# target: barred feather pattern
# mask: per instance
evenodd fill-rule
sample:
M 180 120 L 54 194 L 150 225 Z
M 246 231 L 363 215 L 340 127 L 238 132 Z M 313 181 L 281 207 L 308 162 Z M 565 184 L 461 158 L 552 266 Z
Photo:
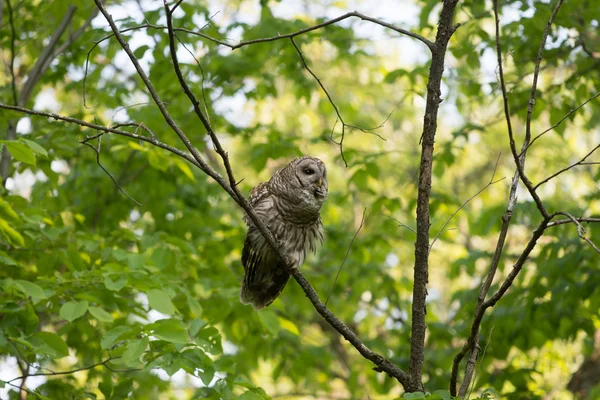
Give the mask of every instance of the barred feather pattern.
M 259 184 L 251 192 L 249 199 L 250 204 L 256 213 L 272 232 L 280 245 L 282 252 L 293 260 L 296 268 L 302 265 L 309 251 L 314 252 L 323 240 L 322 223 L 319 212 L 327 194 L 326 169 L 321 160 L 311 157 L 302 157 L 293 161 L 283 169 L 276 172 L 269 182 Z M 244 304 L 251 304 L 257 311 L 271 304 L 281 293 L 289 279 L 289 274 L 285 271 L 283 261 L 269 245 L 260 232 L 246 215 L 244 220 L 248 226 L 242 257 L 245 273 L 239 300 Z M 302 172 L 311 169 L 316 173 L 307 176 Z

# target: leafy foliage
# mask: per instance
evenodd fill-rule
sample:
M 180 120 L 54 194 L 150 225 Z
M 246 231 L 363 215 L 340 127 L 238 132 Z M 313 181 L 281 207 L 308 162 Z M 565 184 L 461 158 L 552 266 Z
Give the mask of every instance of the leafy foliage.
M 155 398 L 265 399 L 291 393 L 326 398 L 335 392 L 349 398 L 451 399 L 448 391 L 403 394 L 396 381 L 379 373 L 318 316 L 296 283 L 290 282 L 281 297 L 266 310 L 254 312 L 237 301 L 243 272 L 239 259 L 245 231 L 241 211 L 214 182 L 187 162 L 149 144 L 112 135 L 103 135 L 99 162 L 140 206 L 123 196 L 97 162 L 95 152 L 77 142 L 98 133 L 65 123 L 1 110 L 0 128 L 19 123 L 18 137 L 0 141 L 12 156 L 10 176 L 0 202 L 0 355 L 6 362 L 18 358 L 23 370 L 0 376 L 6 391 L 13 378 L 28 373 L 76 372 L 46 377 L 33 391 L 40 398 Z M 340 154 L 341 131 L 333 105 L 304 67 L 289 39 L 255 44 L 232 51 L 202 37 L 178 31 L 183 72 L 206 109 L 231 158 L 243 193 L 270 177 L 273 171 L 301 153 L 319 156 L 329 165 L 330 196 L 322 212 L 327 235 L 322 249 L 309 258 L 303 270 L 322 298 L 328 294 L 341 262 L 349 253 L 327 305 L 371 347 L 404 368 L 408 365 L 414 234 L 421 122 L 429 61 L 412 53 L 427 49 L 418 43 L 406 48 L 368 23 L 349 20 L 295 37 L 296 42 L 348 123 L 368 129 L 386 121 L 376 135 L 355 129 L 344 133 L 346 168 Z M 552 395 L 567 397 L 566 384 L 583 357 L 598 351 L 593 335 L 600 329 L 600 274 L 598 256 L 578 235 L 572 223 L 549 229 L 509 292 L 484 319 L 480 339 L 485 351 L 478 363 L 474 392 L 481 398 L 543 398 Z M 490 3 L 461 0 L 455 19 L 462 24 L 450 43 L 434 162 L 431 224 L 434 236 L 462 203 L 489 182 L 499 156 L 496 178 L 514 174 L 495 69 L 495 38 Z M 453 358 L 470 332 L 480 282 L 490 263 L 506 204 L 510 178 L 485 190 L 455 216 L 431 249 L 427 347 L 424 369 L 427 389 L 447 389 Z M 40 79 L 27 106 L 52 110 L 98 124 L 141 122 L 166 144 L 179 146 L 115 39 L 94 43 L 110 34 L 104 19 L 98 16 L 82 35 L 59 55 Z M 534 133 L 541 133 L 600 90 L 597 29 L 600 2 L 568 1 L 558 15 L 547 47 L 533 117 Z M 175 25 L 232 43 L 296 31 L 324 21 L 322 13 L 298 11 L 290 18 L 284 3 L 235 1 L 223 11 L 211 3 L 184 1 L 175 15 Z M 552 10 L 547 2 L 501 2 L 501 30 L 513 122 L 519 146 L 522 141 L 537 46 Z M 124 33 L 174 118 L 216 169 L 219 163 L 177 82 L 167 54 L 168 38 L 164 29 L 144 28 Z M 578 160 L 599 142 L 600 102 L 596 99 L 572 114 L 531 147 L 526 170 L 534 183 Z M 33 2 L 26 0 L 13 7 L 18 88 L 40 56 L 39 44 L 53 33 L 68 8 L 69 1 Z M 547 207 L 583 217 L 600 214 L 597 165 L 581 165 L 541 188 Z M 521 190 L 500 267 L 501 278 L 508 274 L 537 222 L 535 206 Z M 121 29 L 164 24 L 162 2 L 140 3 L 144 13 L 133 12 L 138 3 L 108 4 Z M 440 1 L 412 1 L 419 11 L 408 28 L 433 40 Z M 9 61 L 12 36 L 6 8 L 0 31 L 1 55 Z M 95 10 L 89 2 L 78 6 L 71 24 L 74 32 Z M 10 74 L 0 75 L 0 103 L 12 103 L 12 81 Z M 600 229 L 590 224 L 586 236 L 600 244 Z M 367 206 L 366 224 L 348 249 Z M 498 277 L 491 292 L 503 281 Z

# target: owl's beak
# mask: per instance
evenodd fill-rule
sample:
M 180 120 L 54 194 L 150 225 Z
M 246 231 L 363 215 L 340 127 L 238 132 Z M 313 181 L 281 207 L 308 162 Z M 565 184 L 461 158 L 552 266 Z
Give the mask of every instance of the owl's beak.
M 319 188 L 322 187 L 323 183 L 323 179 L 321 178 L 319 178 L 317 182 L 317 185 Z

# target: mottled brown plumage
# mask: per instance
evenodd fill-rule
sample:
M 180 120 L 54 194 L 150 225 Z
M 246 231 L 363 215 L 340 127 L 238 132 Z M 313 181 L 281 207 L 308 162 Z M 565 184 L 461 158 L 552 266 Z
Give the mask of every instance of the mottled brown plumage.
M 264 221 L 280 244 L 285 255 L 293 260 L 296 268 L 302 265 L 308 251 L 315 251 L 318 244 L 322 242 L 322 224 L 319 211 L 327 196 L 328 185 L 326 167 L 322 161 L 313 157 L 305 156 L 296 159 L 282 169 L 277 171 L 268 182 L 257 185 L 251 192 L 249 199 L 250 204 L 258 216 Z M 246 215 L 244 219 L 248 226 L 248 230 L 242 254 L 242 262 L 245 272 L 244 280 L 241 288 L 240 301 L 244 304 L 250 304 L 258 311 L 273 302 L 284 288 L 290 276 L 285 270 L 283 261 L 269 245 L 255 226 Z

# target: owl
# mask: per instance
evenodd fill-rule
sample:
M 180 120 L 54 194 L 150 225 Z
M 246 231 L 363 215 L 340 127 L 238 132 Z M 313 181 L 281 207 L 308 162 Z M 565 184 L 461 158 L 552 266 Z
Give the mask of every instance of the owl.
M 327 171 L 324 163 L 316 157 L 304 156 L 294 160 L 285 167 L 275 172 L 268 182 L 257 185 L 250 193 L 249 202 L 259 218 L 264 222 L 273 234 L 285 256 L 290 258 L 296 269 L 303 264 L 308 251 L 314 252 L 323 239 L 320 209 L 327 197 L 328 192 Z M 284 262 L 269 245 L 260 232 L 246 215 L 244 219 L 248 227 L 242 254 L 242 262 L 245 274 L 241 289 L 240 300 L 242 304 L 251 304 L 255 310 L 259 310 L 271 304 L 283 290 L 290 276 L 284 267 Z

